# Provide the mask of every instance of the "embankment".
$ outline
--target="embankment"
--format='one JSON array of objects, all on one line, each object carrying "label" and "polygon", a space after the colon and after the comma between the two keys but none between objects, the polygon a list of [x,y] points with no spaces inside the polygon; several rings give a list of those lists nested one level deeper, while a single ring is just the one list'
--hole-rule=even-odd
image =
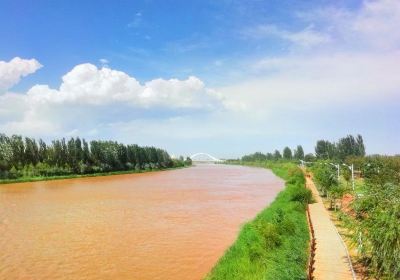
[{"label": "embankment", "polygon": [[308,255],[309,234],[306,216],[306,207],[312,196],[309,190],[305,189],[305,179],[301,170],[292,163],[259,163],[243,163],[247,165],[268,168],[286,181],[286,188],[278,194],[277,198],[254,219],[243,226],[236,241],[225,253],[206,278],[207,280],[238,279],[242,280],[249,279],[306,279],[306,270]]}]

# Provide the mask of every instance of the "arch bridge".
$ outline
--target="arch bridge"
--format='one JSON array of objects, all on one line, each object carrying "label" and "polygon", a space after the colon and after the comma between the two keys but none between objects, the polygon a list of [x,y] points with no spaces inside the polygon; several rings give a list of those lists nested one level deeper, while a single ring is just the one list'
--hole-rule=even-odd
[{"label": "arch bridge", "polygon": [[193,162],[199,162],[210,163],[215,162],[223,162],[223,160],[217,158],[207,153],[196,153],[190,156],[190,157]]}]

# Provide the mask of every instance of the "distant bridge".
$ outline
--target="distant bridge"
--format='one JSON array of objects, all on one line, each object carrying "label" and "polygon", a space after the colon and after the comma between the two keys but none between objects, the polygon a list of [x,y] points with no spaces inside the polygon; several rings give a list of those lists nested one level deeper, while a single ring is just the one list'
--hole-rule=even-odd
[{"label": "distant bridge", "polygon": [[206,162],[204,163],[213,162],[223,162],[223,160],[217,158],[207,153],[196,153],[190,156],[190,157],[193,162]]}]

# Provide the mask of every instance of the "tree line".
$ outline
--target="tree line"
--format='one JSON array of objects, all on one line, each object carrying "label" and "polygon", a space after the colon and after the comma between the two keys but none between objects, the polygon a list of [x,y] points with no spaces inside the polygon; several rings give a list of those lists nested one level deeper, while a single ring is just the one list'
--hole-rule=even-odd
[{"label": "tree line", "polygon": [[154,147],[142,147],[135,144],[127,145],[113,141],[94,140],[89,142],[78,137],[66,140],[65,138],[54,140],[49,144],[40,139],[37,142],[36,139],[17,135],[8,136],[4,134],[0,134],[0,179],[14,179],[22,177],[51,176],[98,173],[116,171],[160,169],[191,164],[191,160],[181,158],[178,160],[173,160],[165,150]]},{"label": "tree line", "polygon": [[292,151],[289,147],[285,147],[282,152],[282,153],[278,150],[276,150],[272,153],[269,152],[267,153],[256,152],[252,154],[246,155],[241,158],[242,161],[256,161],[277,160],[283,159],[287,160],[298,159],[298,160],[303,159],[305,158],[304,151],[301,145],[299,145]]},{"label": "tree line", "polygon": [[286,160],[303,160],[307,161],[324,160],[339,160],[343,161],[349,157],[365,157],[365,147],[363,139],[361,135],[354,136],[352,135],[347,135],[347,136],[339,139],[338,142],[331,142],[327,140],[317,140],[315,147],[315,154],[311,153],[305,154],[302,146],[298,145],[294,150],[286,146],[282,151],[282,153],[278,150],[266,153],[258,152],[252,154],[246,155],[241,158],[242,161],[254,161],[277,160],[283,159]]},{"label": "tree line", "polygon": [[357,135],[355,138],[353,135],[348,135],[342,138],[337,142],[332,142],[325,140],[321,140],[317,141],[315,148],[315,155],[317,159],[335,160],[339,160],[344,161],[347,157],[352,156],[361,157],[365,156],[365,147],[363,139],[361,135]]}]

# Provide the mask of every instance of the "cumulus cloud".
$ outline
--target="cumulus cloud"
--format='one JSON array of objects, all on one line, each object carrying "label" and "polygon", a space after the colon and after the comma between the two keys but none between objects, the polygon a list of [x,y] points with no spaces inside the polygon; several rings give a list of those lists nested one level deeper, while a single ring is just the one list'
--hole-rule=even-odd
[{"label": "cumulus cloud", "polygon": [[18,57],[15,57],[8,62],[4,61],[0,61],[0,93],[7,90],[19,82],[21,78],[26,76],[35,72],[43,66],[35,59],[22,59]]},{"label": "cumulus cloud", "polygon": [[75,66],[72,70],[64,75],[60,87],[56,89],[52,88],[47,85],[35,85],[24,94],[6,93],[0,97],[0,130],[15,133],[34,131],[38,133],[55,133],[66,129],[70,131],[74,130],[74,126],[82,126],[85,121],[89,127],[103,121],[109,122],[119,118],[127,120],[133,117],[138,118],[144,118],[159,114],[168,115],[178,115],[182,113],[192,111],[206,112],[220,106],[220,98],[214,90],[206,88],[204,83],[197,77],[191,76],[184,80],[174,79],[156,79],[142,83],[126,73],[105,67],[99,68],[92,64],[87,63]]},{"label": "cumulus cloud", "polygon": [[62,77],[62,83],[59,89],[53,89],[46,85],[35,85],[27,92],[27,96],[32,102],[60,104],[64,103],[73,104],[102,105],[113,103],[126,103],[133,106],[149,108],[154,106],[170,108],[201,108],[212,107],[218,100],[209,94],[203,82],[198,77],[190,76],[185,80],[171,79],[167,80],[159,78],[141,84],[134,78],[123,72],[104,67],[100,69],[92,64],[87,63],[75,66],[72,70]]}]

